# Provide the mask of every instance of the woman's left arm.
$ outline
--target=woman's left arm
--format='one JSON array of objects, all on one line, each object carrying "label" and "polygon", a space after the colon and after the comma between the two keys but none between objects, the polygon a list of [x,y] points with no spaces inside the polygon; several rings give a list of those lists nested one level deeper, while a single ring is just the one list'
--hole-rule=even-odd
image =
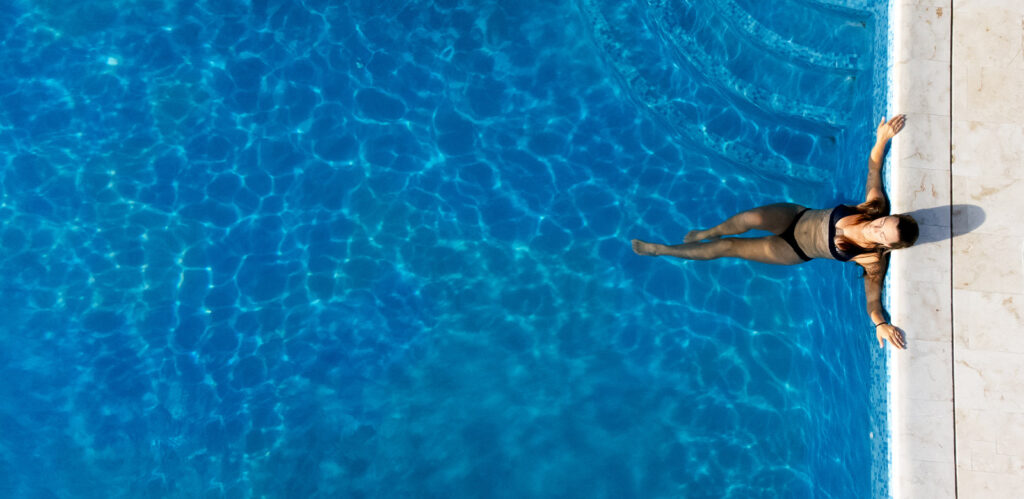
[{"label": "woman's left arm", "polygon": [[883,117],[878,126],[876,132],[876,141],[869,155],[869,165],[866,186],[866,203],[878,199],[886,203],[882,183],[882,168],[886,146],[891,139],[903,129],[907,116],[900,114],[887,121]]},{"label": "woman's left arm", "polygon": [[882,287],[888,263],[886,258],[881,258],[878,262],[870,265],[864,265],[866,273],[864,278],[867,307],[867,312],[875,327],[876,338],[878,339],[880,348],[884,347],[885,340],[889,341],[892,345],[899,349],[905,348],[905,341],[902,331],[887,322],[885,311],[881,303]]}]

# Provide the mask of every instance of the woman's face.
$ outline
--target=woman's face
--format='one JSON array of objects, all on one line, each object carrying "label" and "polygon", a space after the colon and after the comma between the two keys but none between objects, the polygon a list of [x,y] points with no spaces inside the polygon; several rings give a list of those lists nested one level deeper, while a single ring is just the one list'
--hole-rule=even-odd
[{"label": "woman's face", "polygon": [[900,235],[897,229],[899,220],[896,216],[884,216],[869,222],[863,233],[866,238],[871,242],[880,244],[888,247],[894,243],[899,241]]}]

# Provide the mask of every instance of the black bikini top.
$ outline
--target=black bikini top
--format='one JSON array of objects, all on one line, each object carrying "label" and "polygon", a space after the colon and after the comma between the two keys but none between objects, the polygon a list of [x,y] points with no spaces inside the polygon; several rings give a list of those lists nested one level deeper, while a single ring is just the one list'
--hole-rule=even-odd
[{"label": "black bikini top", "polygon": [[830,254],[838,261],[846,262],[855,256],[860,252],[851,253],[845,252],[838,249],[835,244],[836,226],[839,220],[847,216],[860,213],[855,207],[844,205],[838,205],[832,211],[830,216],[828,240]]}]

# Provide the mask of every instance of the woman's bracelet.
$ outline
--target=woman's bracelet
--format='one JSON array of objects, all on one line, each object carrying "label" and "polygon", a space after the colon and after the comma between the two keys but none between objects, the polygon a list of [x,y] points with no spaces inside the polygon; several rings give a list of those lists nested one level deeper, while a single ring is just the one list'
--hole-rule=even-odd
[{"label": "woman's bracelet", "polygon": [[884,321],[877,324],[875,324],[875,328],[876,328],[882,325],[886,325],[889,323],[885,321]]}]

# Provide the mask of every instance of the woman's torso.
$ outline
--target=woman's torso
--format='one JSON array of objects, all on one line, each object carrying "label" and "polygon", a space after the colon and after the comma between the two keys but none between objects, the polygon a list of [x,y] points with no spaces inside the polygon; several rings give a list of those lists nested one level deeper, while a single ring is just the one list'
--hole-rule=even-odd
[{"label": "woman's torso", "polygon": [[821,210],[810,210],[804,213],[794,229],[794,239],[803,251],[811,258],[824,258],[842,261],[849,261],[856,254],[848,254],[837,248],[835,244],[836,227],[844,218],[860,214],[855,207],[847,205],[840,205],[834,208]]},{"label": "woman's torso", "polygon": [[834,259],[830,252],[828,239],[830,216],[833,209],[812,209],[805,212],[794,229],[794,239],[808,257]]}]

